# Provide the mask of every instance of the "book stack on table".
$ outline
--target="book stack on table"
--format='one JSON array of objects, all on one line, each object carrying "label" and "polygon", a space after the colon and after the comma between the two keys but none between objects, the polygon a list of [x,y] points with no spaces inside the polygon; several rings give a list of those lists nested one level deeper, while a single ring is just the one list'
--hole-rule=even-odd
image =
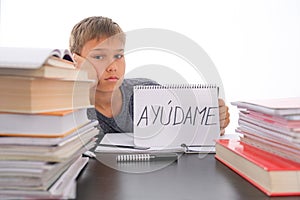
[{"label": "book stack on table", "polygon": [[76,177],[88,162],[88,158],[82,157],[82,153],[95,146],[95,136],[99,133],[96,127],[99,122],[88,120],[87,115],[87,108],[92,107],[89,98],[89,90],[94,81],[89,79],[86,73],[74,67],[70,54],[66,50],[63,54],[62,51],[49,49],[10,48],[0,47],[0,54],[0,179],[0,199],[63,199],[76,198]]},{"label": "book stack on table", "polygon": [[236,130],[241,136],[240,141],[232,140],[218,140],[216,148],[216,158],[225,164],[255,185],[269,196],[281,196],[300,195],[300,165],[300,97],[291,97],[289,98],[272,99],[232,102],[239,110],[238,126]]}]

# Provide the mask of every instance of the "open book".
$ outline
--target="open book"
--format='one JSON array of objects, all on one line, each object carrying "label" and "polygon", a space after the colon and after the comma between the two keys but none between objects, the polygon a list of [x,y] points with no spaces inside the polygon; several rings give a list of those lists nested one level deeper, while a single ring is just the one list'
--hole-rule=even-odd
[{"label": "open book", "polygon": [[36,69],[40,67],[45,63],[52,64],[56,66],[57,63],[54,61],[61,60],[56,58],[60,58],[62,59],[67,63],[72,64],[68,66],[72,66],[73,60],[73,59],[69,50],[65,49],[61,49],[39,48],[30,48],[8,47],[0,47],[0,67],[3,68],[17,68],[15,69],[21,68]]},{"label": "open book", "polygon": [[75,79],[86,79],[87,75],[85,71],[75,68],[72,56],[69,50],[65,49],[34,48],[28,48],[6,47],[0,47],[0,75],[9,75],[26,76],[35,77],[52,78]]},{"label": "open book", "polygon": [[134,143],[134,138],[133,133],[108,133],[110,134],[105,134],[103,138],[98,145],[95,150],[95,152],[100,153],[169,153],[173,152],[182,153],[213,153],[215,152],[215,148],[210,146],[196,146],[198,145],[190,146],[167,147],[159,147],[151,146],[153,147],[136,146]]}]

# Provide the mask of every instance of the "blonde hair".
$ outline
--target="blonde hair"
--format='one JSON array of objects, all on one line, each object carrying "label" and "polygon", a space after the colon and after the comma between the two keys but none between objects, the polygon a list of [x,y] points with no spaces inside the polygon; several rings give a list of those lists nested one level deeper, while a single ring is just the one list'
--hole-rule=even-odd
[{"label": "blonde hair", "polygon": [[69,46],[71,53],[75,53],[80,55],[82,49],[86,42],[87,42],[94,39],[99,39],[102,37],[110,37],[118,34],[123,42],[125,43],[125,35],[119,25],[111,19],[106,17],[100,16],[92,16],[94,17],[89,17],[82,20],[74,26],[71,32],[70,38],[69,41]]}]

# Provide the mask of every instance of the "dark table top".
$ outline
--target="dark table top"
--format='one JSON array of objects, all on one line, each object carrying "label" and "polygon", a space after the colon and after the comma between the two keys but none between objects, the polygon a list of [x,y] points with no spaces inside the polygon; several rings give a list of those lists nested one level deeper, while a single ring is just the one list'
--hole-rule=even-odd
[{"label": "dark table top", "polygon": [[180,157],[177,162],[146,162],[124,163],[116,163],[114,154],[97,154],[97,159],[91,159],[86,167],[80,175],[77,184],[77,199],[88,200],[96,200],[94,199],[109,200],[142,200],[156,200],[165,199],[180,200],[211,199],[234,200],[241,199],[245,200],[249,199],[253,199],[257,200],[262,199],[289,200],[300,199],[300,197],[268,197],[254,186],[214,158],[214,154],[185,154]]}]

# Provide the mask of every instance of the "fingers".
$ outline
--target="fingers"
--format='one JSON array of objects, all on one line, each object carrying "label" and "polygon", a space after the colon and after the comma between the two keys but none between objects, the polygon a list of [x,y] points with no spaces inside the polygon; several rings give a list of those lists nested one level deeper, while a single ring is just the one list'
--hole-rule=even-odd
[{"label": "fingers", "polygon": [[226,118],[222,120],[220,118],[220,134],[221,136],[225,134],[225,128],[229,125],[230,121],[229,117],[229,113],[228,112],[228,117],[226,117]]},{"label": "fingers", "polygon": [[229,125],[230,121],[230,115],[228,106],[226,106],[224,100],[222,99],[218,99],[219,107],[219,112],[220,128],[220,135],[223,135],[225,132],[225,128]]},{"label": "fingers", "polygon": [[224,100],[219,98],[218,101],[219,107],[224,106],[225,106],[225,104]]},{"label": "fingers", "polygon": [[75,53],[73,53],[73,58],[75,62],[75,66],[76,68],[80,68],[82,63],[85,61],[85,60],[86,59],[81,56]]},{"label": "fingers", "polygon": [[221,120],[220,118],[220,126],[221,130],[223,127],[224,129],[228,126],[230,122],[230,118],[229,117],[225,117],[227,118]]},{"label": "fingers", "polygon": [[221,129],[220,132],[220,136],[223,136],[225,133],[225,129]]},{"label": "fingers", "polygon": [[225,128],[229,125],[230,121],[229,117],[224,120],[220,121],[220,134],[221,136],[225,134]]},{"label": "fingers", "polygon": [[222,106],[224,107],[220,107],[219,110],[219,115],[220,119],[223,119],[231,117],[230,116],[229,110],[228,106]]},{"label": "fingers", "polygon": [[96,69],[92,63],[87,59],[75,53],[73,53],[73,57],[75,62],[75,67],[83,71],[87,72],[88,76],[89,79],[94,80],[95,80],[95,84],[94,84],[91,86],[97,85],[98,81],[98,75]]},{"label": "fingers", "polygon": [[220,120],[223,120],[227,118],[228,116],[229,118],[229,114],[228,110],[229,110],[228,106],[226,106],[224,101],[221,99],[219,99],[219,114]]}]

